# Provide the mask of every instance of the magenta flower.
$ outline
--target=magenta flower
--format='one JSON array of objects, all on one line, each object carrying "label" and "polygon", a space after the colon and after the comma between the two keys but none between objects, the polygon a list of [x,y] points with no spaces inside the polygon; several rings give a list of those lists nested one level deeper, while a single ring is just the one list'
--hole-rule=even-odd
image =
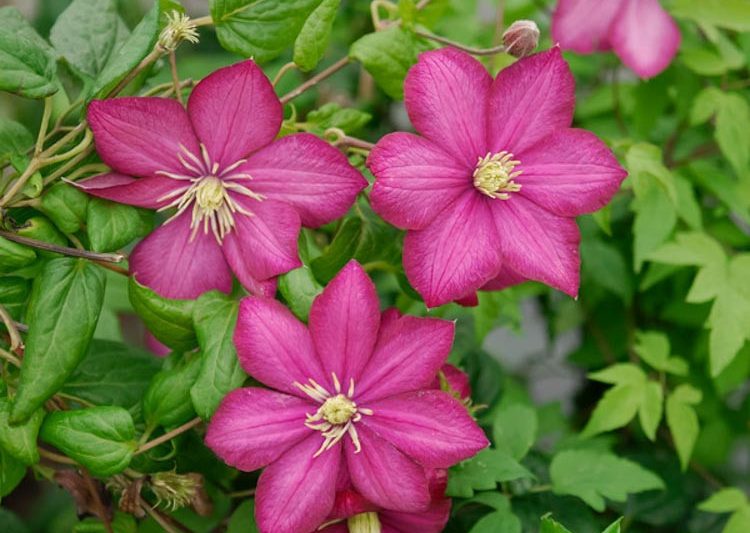
[{"label": "magenta flower", "polygon": [[451,348],[455,324],[445,320],[380,313],[375,287],[357,262],[350,262],[314,301],[307,328],[276,300],[250,297],[242,301],[234,339],[242,366],[250,376],[274,390],[253,387],[235,390],[225,398],[209,424],[205,443],[225,462],[247,472],[266,466],[257,484],[256,517],[261,531],[271,533],[313,532],[330,514],[341,477],[349,480],[356,491],[379,508],[405,512],[425,512],[431,500],[426,469],[445,468],[471,456],[488,444],[485,436],[460,402],[445,392],[428,390]]},{"label": "magenta flower", "polygon": [[579,286],[579,232],[574,216],[598,210],[610,200],[626,175],[610,151],[593,133],[570,128],[574,105],[574,81],[558,47],[520,60],[492,79],[482,64],[463,52],[448,48],[423,53],[405,80],[405,103],[412,123],[420,135],[400,132],[384,136],[369,155],[368,165],[376,178],[371,197],[374,210],[393,225],[408,230],[404,243],[403,262],[408,279],[430,308],[455,300],[471,303],[478,288],[494,290],[525,279],[538,280],[575,296]]},{"label": "magenta flower", "polygon": [[376,531],[384,533],[441,533],[450,516],[451,500],[444,496],[447,483],[447,471],[443,469],[433,469],[427,473],[431,502],[426,510],[418,512],[403,512],[381,509],[369,502],[353,489],[348,479],[343,480],[344,485],[337,489],[334,507],[325,522],[317,529],[323,533],[356,533]]},{"label": "magenta flower", "polygon": [[113,171],[78,184],[90,194],[134,206],[174,212],[167,221],[137,245],[130,257],[130,268],[137,280],[167,298],[193,298],[210,289],[232,290],[232,272],[247,289],[256,294],[272,295],[275,291],[275,276],[300,266],[296,244],[301,225],[316,227],[344,215],[367,182],[339,151],[313,135],[302,133],[276,139],[282,120],[282,106],[266,76],[251,60],[215,71],[197,85],[190,96],[186,111],[177,101],[161,98],[132,97],[91,102],[87,113],[99,155]]},{"label": "magenta flower", "polygon": [[584,54],[613,49],[623,62],[641,77],[648,78],[655,76],[667,68],[679,48],[681,37],[677,24],[661,6],[658,0],[559,0],[552,19],[552,35],[562,48]]}]

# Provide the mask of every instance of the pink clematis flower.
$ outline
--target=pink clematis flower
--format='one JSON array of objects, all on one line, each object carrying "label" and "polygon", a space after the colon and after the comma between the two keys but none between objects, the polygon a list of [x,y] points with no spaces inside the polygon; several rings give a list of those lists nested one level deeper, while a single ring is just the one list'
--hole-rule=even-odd
[{"label": "pink clematis flower", "polygon": [[655,76],[667,68],[679,48],[681,37],[677,24],[662,7],[658,0],[559,0],[552,19],[552,35],[562,48],[584,54],[613,49],[623,62],[641,77],[648,78]]},{"label": "pink clematis flower", "polygon": [[478,289],[496,290],[527,279],[541,281],[576,297],[579,285],[579,232],[574,216],[595,211],[605,205],[618,189],[626,174],[605,144],[590,132],[570,128],[574,105],[574,81],[558,47],[520,60],[492,78],[482,64],[463,52],[448,48],[423,53],[405,80],[405,103],[412,123],[421,135],[399,132],[384,136],[371,152],[367,162],[376,179],[371,195],[373,209],[390,223],[408,231],[404,240],[403,260],[406,276],[430,308],[455,300],[471,304]]},{"label": "pink clematis flower", "polygon": [[431,502],[426,510],[419,512],[401,512],[382,509],[363,498],[351,485],[348,477],[341,478],[344,484],[337,489],[334,507],[323,525],[317,529],[323,533],[416,533],[441,533],[450,516],[451,500],[444,496],[447,483],[447,471],[443,469],[433,469],[427,473]]},{"label": "pink clematis flower", "polygon": [[215,71],[199,83],[191,93],[186,109],[173,99],[136,97],[91,102],[87,116],[93,132],[98,153],[112,171],[77,184],[92,195],[130,205],[173,212],[169,220],[138,244],[130,256],[130,269],[138,281],[165,297],[190,299],[212,289],[230,292],[233,272],[244,286],[255,294],[272,295],[275,291],[275,276],[298,267],[297,240],[301,225],[316,227],[344,215],[367,182],[349,163],[344,155],[327,143],[310,134],[294,134],[275,140],[282,122],[282,106],[266,76],[251,60]]},{"label": "pink clematis flower", "polygon": [[357,492],[378,508],[404,512],[423,512],[432,502],[425,469],[444,468],[471,456],[489,444],[485,436],[458,399],[430,387],[451,348],[455,325],[449,321],[381,313],[374,285],[357,262],[350,262],[312,303],[308,329],[276,300],[250,297],[242,301],[234,339],[242,366],[250,375],[273,390],[255,387],[238,389],[225,397],[209,424],[205,443],[228,464],[247,472],[266,466],[257,483],[256,518],[262,532],[279,533],[313,531],[331,514],[342,474]]}]

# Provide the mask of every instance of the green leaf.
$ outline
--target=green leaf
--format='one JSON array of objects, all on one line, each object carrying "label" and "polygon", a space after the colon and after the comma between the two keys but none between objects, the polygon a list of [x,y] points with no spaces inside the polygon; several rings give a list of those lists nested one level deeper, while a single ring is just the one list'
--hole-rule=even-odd
[{"label": "green leaf", "polygon": [[70,411],[56,411],[48,414],[41,428],[40,439],[54,446],[90,470],[93,475],[104,477],[119,473],[127,467],[137,447],[134,424],[130,413],[121,407],[109,406],[102,406]]},{"label": "green leaf", "polygon": [[710,365],[711,375],[716,378],[732,361],[744,344],[746,339],[750,333],[750,299],[746,298],[740,291],[740,287],[724,284],[720,289],[712,307],[706,324],[711,328],[709,339]]},{"label": "green leaf", "polygon": [[128,409],[134,417],[139,417],[141,400],[152,378],[162,366],[162,361],[150,353],[122,343],[95,339],[90,344],[88,352],[63,387],[62,391],[97,405],[115,405]]},{"label": "green leaf", "polygon": [[57,258],[46,263],[40,275],[35,281],[35,285],[28,312],[29,331],[26,337],[26,346],[17,393],[11,413],[11,422],[18,423],[26,420],[48,399],[61,388],[85,354],[97,323],[103,300],[105,287],[105,275],[99,267],[83,259]]},{"label": "green leaf", "polygon": [[683,384],[677,387],[668,397],[666,403],[666,420],[672,436],[680,461],[682,469],[685,470],[689,464],[693,449],[699,433],[699,422],[693,406],[701,402],[702,396],[700,391],[687,384]]},{"label": "green leaf", "polygon": [[620,533],[621,531],[621,525],[624,518],[625,517],[620,517],[611,524],[605,528],[602,533]]},{"label": "green leaf", "polygon": [[132,515],[119,511],[115,511],[114,516],[110,523],[111,530],[110,531],[100,519],[88,517],[76,524],[73,529],[73,533],[111,533],[137,533],[138,527],[136,520]]},{"label": "green leaf", "polygon": [[716,140],[721,150],[734,169],[738,176],[743,177],[747,175],[750,164],[750,131],[745,127],[750,121],[750,106],[741,94],[726,93],[721,100],[716,117],[716,129],[715,134]]},{"label": "green leaf", "polygon": [[664,401],[663,396],[663,390],[661,384],[650,380],[646,385],[643,392],[643,397],[638,412],[640,424],[644,432],[650,441],[654,441],[656,436],[656,431],[662,418]]},{"label": "green leaf", "polygon": [[555,520],[549,515],[544,515],[541,520],[541,524],[540,533],[573,533],[565,527],[560,523]]},{"label": "green leaf", "polygon": [[584,239],[581,244],[581,253],[583,272],[598,284],[619,296],[626,302],[630,302],[633,292],[633,282],[630,270],[621,252],[614,246],[600,239]]},{"label": "green leaf", "polygon": [[252,57],[259,62],[264,62],[277,56],[294,42],[311,13],[320,5],[321,0],[288,0],[281,2],[274,0],[212,0],[209,2],[211,15],[213,19],[220,44],[227,50],[248,57]]},{"label": "green leaf", "polygon": [[282,275],[278,279],[278,288],[289,308],[300,320],[307,321],[311,305],[314,299],[322,292],[323,288],[317,281],[314,276],[311,269],[306,264],[299,268]]},{"label": "green leaf", "polygon": [[47,189],[40,199],[40,210],[46,214],[62,232],[69,234],[75,233],[82,228],[86,221],[89,196],[73,186],[63,182],[59,182]]},{"label": "green leaf", "polygon": [[502,405],[498,410],[493,423],[493,431],[494,443],[497,449],[506,452],[516,460],[520,460],[525,456],[536,440],[538,425],[536,410],[531,406],[519,403],[514,403],[507,405]]},{"label": "green leaf", "polygon": [[726,525],[722,533],[747,533],[750,529],[750,507],[745,507],[732,515]]},{"label": "green leaf", "polygon": [[24,464],[15,459],[0,447],[0,499],[12,492],[25,476],[26,468]]},{"label": "green leaf", "polygon": [[193,319],[200,349],[202,363],[195,382],[190,391],[193,405],[197,414],[206,420],[210,418],[225,395],[242,384],[246,376],[239,363],[232,338],[236,323],[238,308],[237,302],[216,291],[212,291],[199,296],[193,312]]},{"label": "green leaf", "polygon": [[642,403],[645,386],[645,380],[643,383],[618,385],[608,390],[597,404],[592,415],[582,433],[582,437],[588,437],[625,426],[635,417]]},{"label": "green leaf", "polygon": [[25,153],[26,150],[33,145],[34,139],[30,132],[21,124],[12,120],[4,119],[0,119],[0,163],[6,163],[12,154],[16,154]]},{"label": "green leaf", "polygon": [[730,487],[721,489],[699,504],[697,508],[705,512],[720,513],[731,512],[739,510],[747,505],[747,498],[744,492],[738,488]]},{"label": "green leaf", "polygon": [[19,277],[11,276],[4,276],[0,278],[0,302],[14,319],[20,319],[31,291],[31,285],[30,281]]},{"label": "green leaf", "polygon": [[677,218],[674,201],[670,198],[667,191],[656,181],[648,181],[641,185],[632,206],[636,214],[633,226],[634,240],[633,244],[634,262],[635,271],[640,271],[643,262],[663,243],[669,238],[676,224]]},{"label": "green leaf", "polygon": [[101,252],[114,251],[128,244],[137,238],[144,236],[150,232],[153,226],[153,216],[151,212],[146,210],[97,198],[92,197],[88,203],[87,216],[87,231],[91,243],[91,247],[94,251]]},{"label": "green leaf", "polygon": [[449,476],[446,494],[453,497],[472,497],[475,490],[495,490],[497,483],[524,478],[533,479],[533,475],[510,455],[503,451],[495,449],[484,449],[474,457],[453,467]]},{"label": "green leaf", "polygon": [[676,357],[671,357],[669,338],[664,334],[656,331],[644,332],[640,331],[636,333],[636,343],[634,347],[635,353],[644,361],[656,370],[662,371],[680,376],[684,376],[688,374],[688,366],[684,359]]},{"label": "green leaf", "polygon": [[157,40],[159,29],[159,3],[155,1],[153,6],[146,14],[127,39],[116,50],[112,52],[106,65],[96,78],[91,93],[91,97],[105,97],[124,79],[126,75],[136,67],[152,50]]},{"label": "green leaf", "polygon": [[[46,217],[36,216],[27,220],[23,226],[16,231],[19,235],[61,246],[67,246],[68,241]],[[38,250],[38,255],[51,258],[60,257],[62,256],[55,252],[50,252]]]},{"label": "green leaf", "polygon": [[0,236],[0,272],[12,272],[33,262],[36,258],[36,254],[33,249],[6,239]]},{"label": "green leaf", "polygon": [[117,3],[113,0],[74,0],[56,20],[50,31],[50,42],[75,70],[92,79],[97,77],[105,68],[121,44],[128,37],[129,31],[117,13]]},{"label": "green leaf", "polygon": [[469,533],[521,533],[522,527],[520,519],[508,509],[506,510],[492,512],[486,515],[476,522]]},{"label": "green leaf", "polygon": [[744,0],[676,0],[672,2],[671,13],[678,17],[690,19],[700,24],[708,24],[738,31],[750,31],[750,5]]},{"label": "green leaf", "polygon": [[573,450],[563,451],[555,455],[550,466],[550,476],[554,492],[561,495],[572,495],[580,498],[596,511],[601,512],[605,509],[605,498],[624,503],[628,494],[664,488],[664,484],[660,478],[650,471],[633,462],[608,453],[589,449],[590,450]]},{"label": "green leaf", "polygon": [[316,278],[324,283],[328,283],[338,272],[354,255],[357,249],[362,229],[362,220],[357,217],[350,217],[345,219],[332,241],[324,250],[321,256],[317,257],[311,262],[310,266]]},{"label": "green leaf", "polygon": [[416,63],[419,52],[425,50],[425,45],[411,33],[399,27],[392,27],[388,29],[368,34],[353,43],[350,48],[350,57],[362,63],[366,70],[372,75],[379,86],[385,91],[387,95],[395,99],[403,99],[403,82],[410,67]]},{"label": "green leaf", "polygon": [[640,386],[645,382],[646,376],[642,370],[637,366],[631,363],[619,363],[598,371],[589,374],[589,378],[600,382],[619,385],[631,385]]},{"label": "green leaf", "polygon": [[293,61],[304,71],[309,71],[315,68],[323,56],[327,47],[335,18],[340,4],[340,0],[322,0],[319,5],[310,15],[302,27],[294,44],[294,50]]},{"label": "green leaf", "polygon": [[0,446],[8,453],[18,460],[27,465],[31,465],[39,462],[39,456],[36,445],[37,435],[44,417],[44,411],[41,409],[36,410],[26,423],[11,426],[9,423],[9,417],[11,405],[9,400],[3,396],[0,400]]},{"label": "green leaf", "polygon": [[371,120],[372,116],[368,113],[352,108],[343,108],[338,104],[334,102],[329,102],[319,108],[308,113],[306,120],[308,131],[321,135],[329,128],[338,128],[349,134],[354,133],[360,129]]},{"label": "green leaf", "polygon": [[229,520],[226,533],[259,533],[259,531],[254,518],[255,514],[254,509],[255,507],[253,499],[246,499],[236,508]]},{"label": "green leaf", "polygon": [[177,351],[187,351],[195,348],[197,344],[192,317],[194,305],[194,300],[180,300],[163,298],[150,289],[138,283],[135,278],[131,276],[128,288],[128,294],[131,304],[146,326],[159,341]]},{"label": "green leaf", "polygon": [[50,47],[36,32],[15,7],[2,7],[0,11],[0,90],[12,92],[28,98],[43,98],[54,93],[59,89],[56,80],[56,63]]},{"label": "green leaf", "polygon": [[[153,427],[160,425],[167,427],[178,426],[194,417],[195,413],[190,397],[191,390],[201,369],[201,360],[199,356],[194,356],[187,360],[181,360],[172,368],[164,369],[154,377],[143,399],[143,408],[144,418],[148,427]],[[179,359],[182,354],[175,354]]]}]

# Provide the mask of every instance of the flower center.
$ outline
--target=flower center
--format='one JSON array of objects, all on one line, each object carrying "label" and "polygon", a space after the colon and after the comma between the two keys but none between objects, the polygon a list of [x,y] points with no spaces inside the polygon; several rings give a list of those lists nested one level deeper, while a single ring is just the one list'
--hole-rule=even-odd
[{"label": "flower center", "polygon": [[225,236],[236,226],[235,217],[238,213],[247,216],[254,216],[251,212],[241,206],[231,192],[261,201],[265,198],[241,184],[236,180],[252,180],[250,174],[234,171],[246,161],[240,160],[220,171],[219,164],[211,161],[205,146],[201,144],[203,161],[181,145],[182,152],[177,155],[187,174],[160,171],[156,173],[175,180],[182,181],[185,185],[174,190],[159,198],[158,202],[170,200],[159,211],[176,208],[177,212],[168,219],[165,224],[172,221],[192,206],[191,233],[191,242],[202,226],[204,233],[212,232],[220,246]]},{"label": "flower center", "polygon": [[521,162],[513,159],[513,154],[506,151],[493,154],[489,152],[483,157],[479,157],[476,167],[473,174],[473,185],[482,193],[492,198],[506,200],[510,197],[509,193],[520,191],[521,185],[514,182],[514,179],[520,175],[522,171],[514,171],[514,168]]},{"label": "flower center", "polygon": [[382,530],[380,521],[376,512],[365,512],[367,513],[362,513],[352,516],[347,519],[347,524],[349,533],[381,533]]},{"label": "flower center", "polygon": [[324,440],[321,446],[313,456],[316,457],[336,444],[348,433],[355,448],[355,453],[361,452],[361,446],[354,423],[361,421],[362,415],[373,415],[373,410],[360,407],[351,399],[354,395],[354,381],[350,379],[350,384],[346,394],[342,393],[341,385],[336,374],[332,373],[335,394],[331,393],[313,379],[308,379],[307,385],[294,381],[295,386],[321,405],[314,414],[307,413],[305,427],[322,432]]}]

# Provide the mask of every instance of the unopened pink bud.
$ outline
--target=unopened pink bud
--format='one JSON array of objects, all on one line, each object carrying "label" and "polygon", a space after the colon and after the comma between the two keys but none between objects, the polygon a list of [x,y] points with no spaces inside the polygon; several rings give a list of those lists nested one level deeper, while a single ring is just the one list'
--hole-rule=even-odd
[{"label": "unopened pink bud", "polygon": [[515,57],[520,58],[524,57],[532,53],[536,49],[540,34],[539,28],[535,22],[530,20],[519,20],[512,23],[510,27],[503,33],[503,42],[506,52]]}]

